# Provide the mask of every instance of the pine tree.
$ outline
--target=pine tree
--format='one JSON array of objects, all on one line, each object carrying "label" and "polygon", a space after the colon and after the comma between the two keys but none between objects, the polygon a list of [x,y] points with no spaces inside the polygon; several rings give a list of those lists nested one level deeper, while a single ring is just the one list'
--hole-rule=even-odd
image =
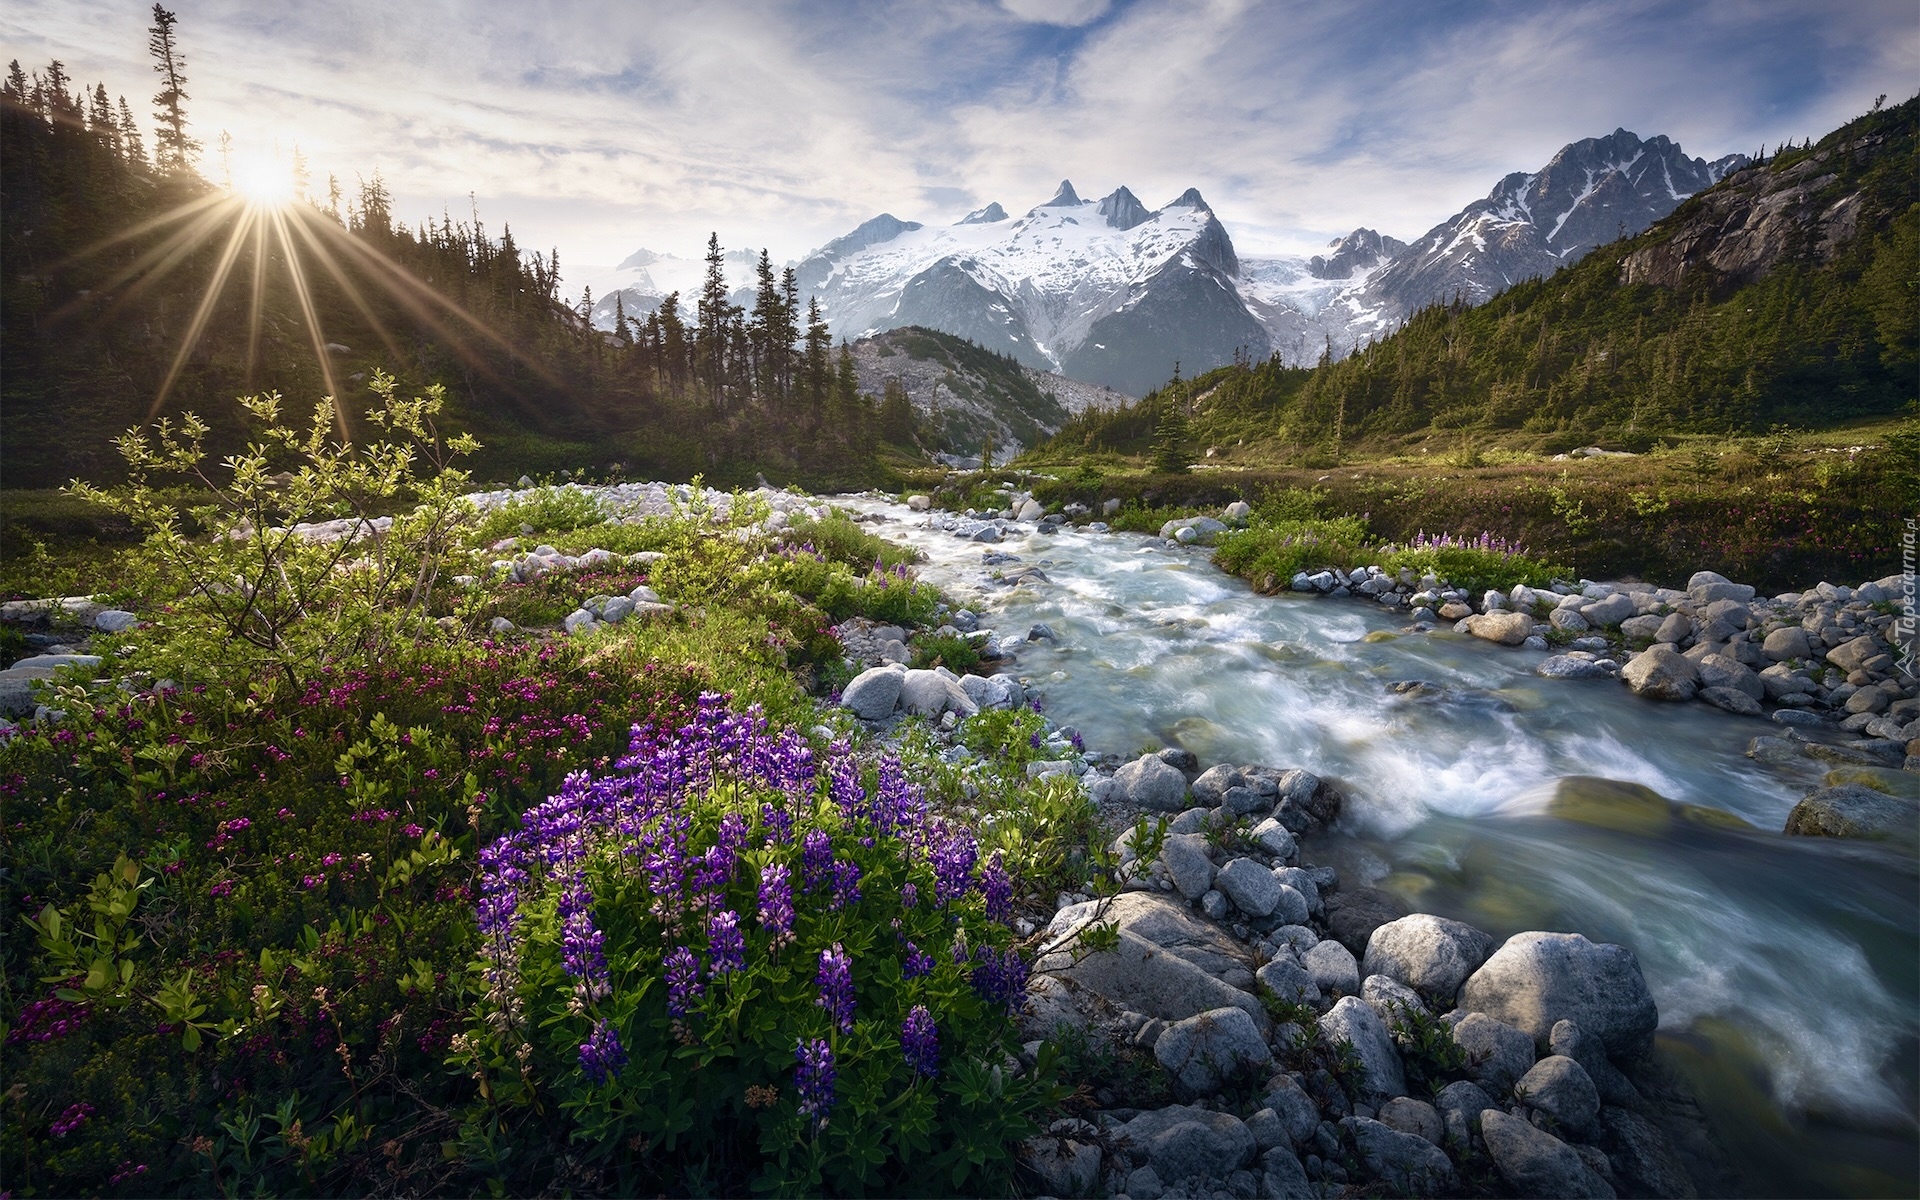
[{"label": "pine tree", "polygon": [[1156,471],[1173,474],[1186,474],[1192,463],[1192,455],[1188,446],[1189,426],[1183,403],[1178,398],[1169,398],[1163,401],[1163,409],[1159,417],[1156,437],[1153,448],[1153,463]]},{"label": "pine tree", "polygon": [[695,347],[701,381],[709,388],[711,402],[717,408],[721,406],[724,380],[724,360],[727,343],[726,323],[729,307],[724,271],[724,256],[715,231],[710,237],[705,257],[706,273],[697,307],[698,327],[695,334]]},{"label": "pine tree", "polygon": [[631,327],[624,311],[623,292],[615,291],[615,323],[614,332],[616,337],[623,346],[631,346],[633,340]]},{"label": "pine tree", "polygon": [[756,297],[749,328],[749,338],[756,369],[756,386],[769,405],[777,409],[783,397],[779,395],[779,363],[780,349],[776,344],[780,323],[781,291],[774,275],[768,251],[764,247],[756,266]]},{"label": "pine tree", "polygon": [[146,160],[143,138],[126,98],[122,95],[118,100],[119,124],[122,150],[127,162],[144,165]]},{"label": "pine tree", "polygon": [[177,16],[156,3],[152,11],[154,25],[150,26],[148,48],[155,61],[154,70],[162,76],[163,86],[153,99],[157,124],[155,160],[160,170],[183,171],[191,169],[202,144],[188,135],[184,104],[190,97],[186,90],[185,60],[179,53],[175,44],[174,28]]},{"label": "pine tree", "polygon": [[804,391],[810,418],[817,425],[822,416],[831,388],[832,371],[829,355],[831,340],[829,328],[820,314],[816,298],[810,297],[808,305],[804,365]]}]

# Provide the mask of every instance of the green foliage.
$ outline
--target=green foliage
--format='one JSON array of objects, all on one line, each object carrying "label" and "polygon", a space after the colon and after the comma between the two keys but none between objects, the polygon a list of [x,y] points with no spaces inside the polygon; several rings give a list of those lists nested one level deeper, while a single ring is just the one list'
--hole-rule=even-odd
[{"label": "green foliage", "polygon": [[[126,518],[148,535],[142,555],[164,590],[179,597],[164,621],[182,633],[169,644],[179,659],[154,664],[172,675],[221,673],[237,679],[265,674],[297,689],[320,665],[362,652],[377,654],[396,637],[416,637],[430,616],[436,587],[472,514],[464,495],[470,478],[452,462],[478,447],[466,434],[443,439],[435,423],[445,401],[440,388],[412,401],[398,398],[392,379],[378,374],[371,385],[383,402],[371,420],[389,438],[356,445],[334,440],[338,411],[329,400],[318,404],[305,431],[281,422],[278,395],[245,398],[240,402],[260,424],[260,440],[212,470],[204,443],[209,426],[189,412],[178,428],[162,417],[151,436],[136,429],[118,439],[129,482],[108,490],[75,480],[70,492]],[[215,532],[207,540],[187,536],[183,511],[161,487],[168,478],[196,483],[208,499],[190,510],[192,524]],[[302,525],[331,520],[350,523],[332,539],[305,536]],[[429,478],[415,472],[416,460],[433,469]]]},{"label": "green foliage", "polygon": [[504,504],[488,513],[480,522],[475,536],[484,544],[508,537],[566,533],[602,525],[608,518],[597,501],[589,494],[571,485],[558,487],[547,486],[517,494]]},{"label": "green foliage", "polygon": [[1024,770],[1026,764],[1044,757],[1041,747],[1045,731],[1045,719],[1039,714],[1025,707],[983,711],[967,719],[960,731],[960,743],[988,760],[1014,770]]},{"label": "green foliage", "polygon": [[1255,581],[1265,588],[1283,587],[1297,572],[1331,566],[1344,569],[1360,565],[1366,554],[1367,529],[1363,519],[1348,516],[1329,519],[1313,518],[1270,521],[1256,518],[1247,529],[1224,532],[1217,537],[1214,561],[1229,572]]},{"label": "green foliage", "polygon": [[968,674],[979,665],[981,658],[977,642],[961,635],[940,635],[923,632],[913,635],[909,644],[912,654],[911,666],[922,669],[941,665],[958,674]]},{"label": "green foliage", "polygon": [[1427,1010],[1399,1004],[1389,1028],[1400,1048],[1410,1090],[1436,1092],[1450,1082],[1467,1077],[1469,1064],[1466,1051],[1453,1037],[1451,1028]]}]

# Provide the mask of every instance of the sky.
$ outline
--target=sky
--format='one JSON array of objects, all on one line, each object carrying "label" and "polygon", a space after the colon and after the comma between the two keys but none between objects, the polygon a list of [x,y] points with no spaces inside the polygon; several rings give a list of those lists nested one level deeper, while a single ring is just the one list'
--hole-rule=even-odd
[{"label": "sky", "polygon": [[[475,208],[493,230],[509,221],[523,247],[556,247],[571,283],[644,247],[693,257],[715,230],[726,247],[769,247],[776,261],[795,259],[882,210],[911,221],[949,222],[994,200],[1016,214],[1048,199],[1062,177],[1092,197],[1125,183],[1151,208],[1198,186],[1244,253],[1304,252],[1361,225],[1409,240],[1488,191],[1504,173],[1539,169],[1564,143],[1625,128],[1709,159],[1826,133],[1888,93],[1894,103],[1920,90],[1920,12],[1911,0],[1388,0],[1306,3],[1235,0],[818,0],[814,2],[430,0],[175,0],[194,130],[211,147],[224,129],[243,160],[300,144],[317,179],[382,175],[404,220]],[[145,114],[156,81],[144,46],[151,8],[121,0],[10,0],[0,11],[0,52],[32,69],[58,57],[79,82],[101,80]]]}]

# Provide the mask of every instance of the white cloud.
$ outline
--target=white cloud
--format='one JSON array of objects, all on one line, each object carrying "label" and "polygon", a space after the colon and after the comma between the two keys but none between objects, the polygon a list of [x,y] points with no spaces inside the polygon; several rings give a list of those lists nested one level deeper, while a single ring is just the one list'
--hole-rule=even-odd
[{"label": "white cloud", "polygon": [[[764,246],[792,258],[881,210],[909,219],[944,220],[995,199],[1018,212],[1046,198],[1062,175],[1096,197],[1124,182],[1154,206],[1196,185],[1249,246],[1308,246],[1362,224],[1402,237],[1416,235],[1514,170],[1535,170],[1564,142],[1625,127],[1710,156],[1825,132],[1887,91],[1902,100],[1920,73],[1920,32],[1904,0],[1868,0],[1824,9],[1787,0],[1431,5],[1409,0],[1336,7],[1299,1],[1141,0],[1112,11],[1102,0],[960,0],[938,5],[797,2],[464,4],[448,0],[316,0],[300,6],[262,6],[250,0],[181,0],[180,39],[189,59],[192,121],[209,143],[224,127],[244,146],[299,141],[318,175],[381,171],[409,219],[467,207],[470,190],[491,227],[510,219],[523,245],[559,245],[565,263],[615,262],[641,244],[693,254],[715,228],[727,246]],[[109,0],[15,0],[0,12],[0,44],[30,67],[59,56],[77,80],[102,79],[144,113],[152,86],[140,11]]]},{"label": "white cloud", "polygon": [[1105,14],[1110,6],[1108,0],[1001,0],[1001,6],[1008,12],[1025,21],[1068,27],[1077,27],[1093,22]]}]

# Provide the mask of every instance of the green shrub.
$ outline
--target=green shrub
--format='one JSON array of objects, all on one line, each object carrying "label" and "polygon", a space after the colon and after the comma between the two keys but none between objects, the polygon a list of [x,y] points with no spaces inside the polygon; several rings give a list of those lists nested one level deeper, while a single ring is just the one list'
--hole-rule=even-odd
[{"label": "green shrub", "polygon": [[601,525],[607,522],[607,514],[593,495],[574,486],[545,486],[515,495],[504,504],[488,513],[478,526],[477,537],[483,542],[490,543],[504,538],[568,533]]},{"label": "green shrub", "polygon": [[911,666],[921,669],[943,666],[957,674],[969,674],[981,661],[978,645],[974,641],[959,635],[942,636],[927,632],[914,634],[909,643],[912,654]]}]

